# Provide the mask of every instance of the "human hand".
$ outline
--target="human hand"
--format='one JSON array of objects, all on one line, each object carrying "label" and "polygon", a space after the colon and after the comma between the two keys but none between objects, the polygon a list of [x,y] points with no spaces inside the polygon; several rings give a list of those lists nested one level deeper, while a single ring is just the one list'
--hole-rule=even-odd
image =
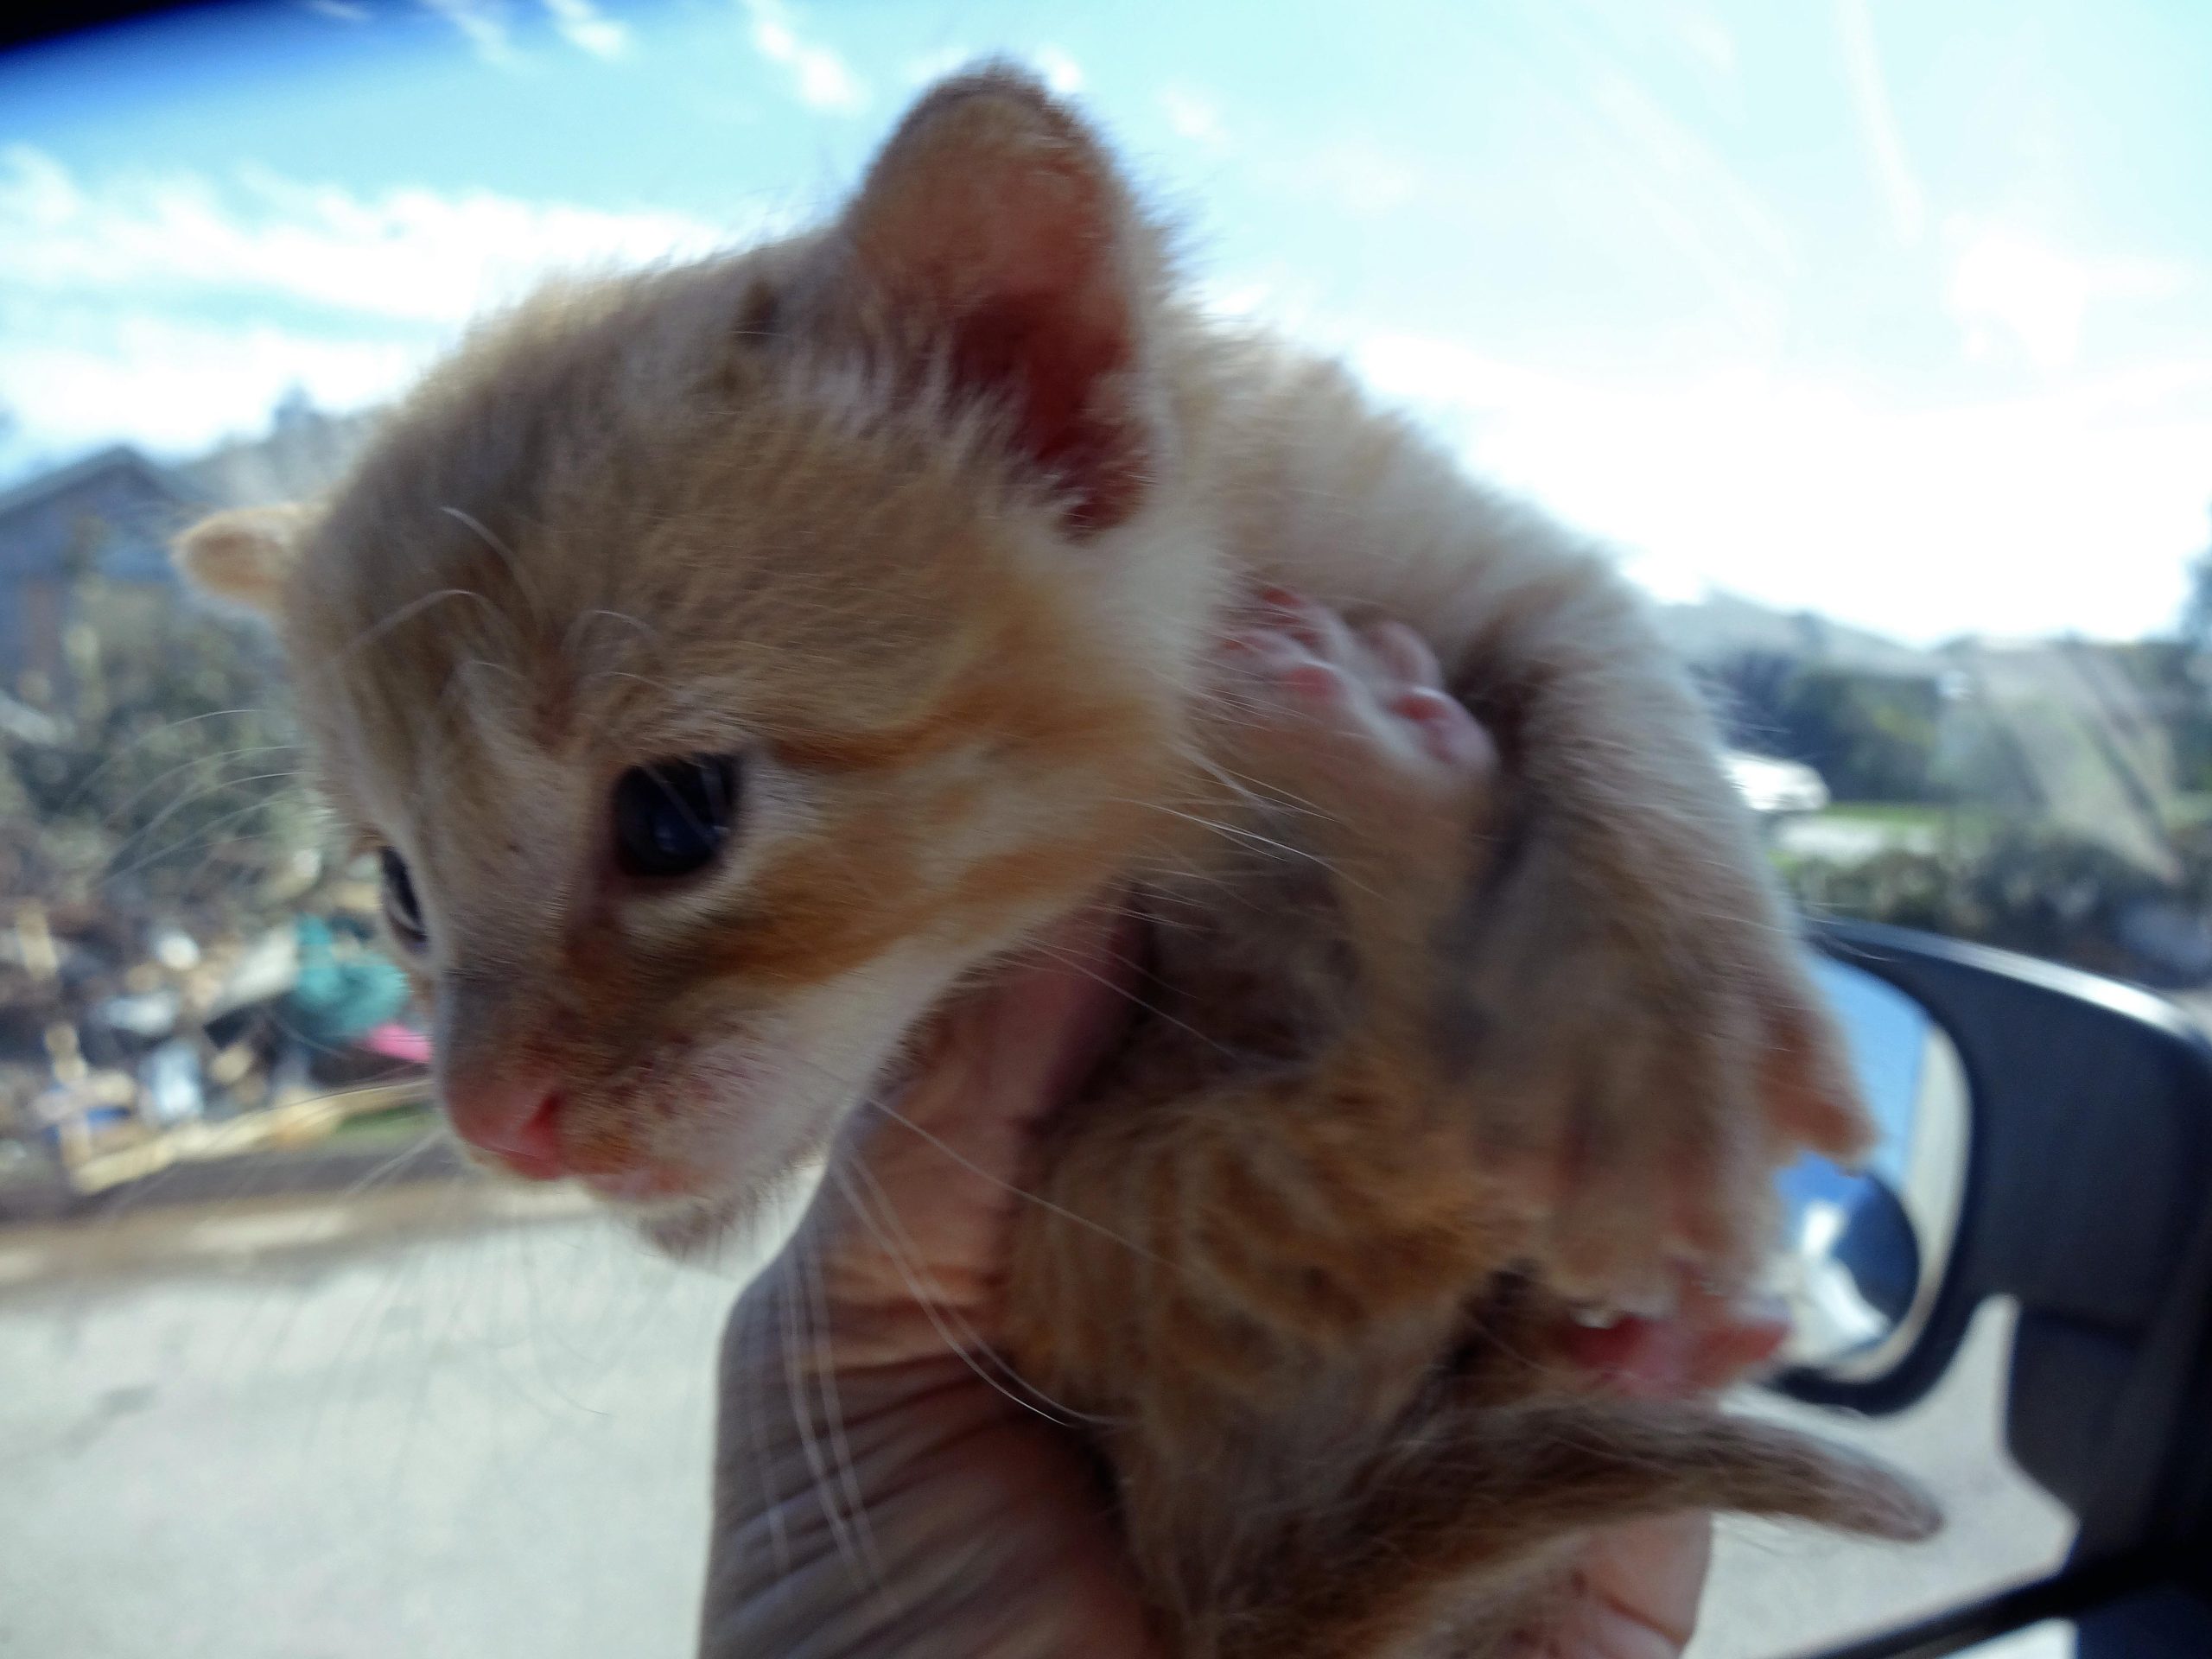
[{"label": "human hand", "polygon": [[[765,1655],[1084,1655],[1086,1659],[1160,1659],[1111,1517],[1106,1489],[1065,1417],[995,1363],[1006,1241],[1034,1126],[1073,1094],[1122,1029],[1128,941],[1103,912],[1071,922],[992,986],[950,1012],[912,1086],[855,1133],[792,1243],[739,1300],[723,1346],[713,1535],[701,1649],[710,1659]],[[1710,1522],[1694,1515],[1609,1529],[1586,1546],[1554,1619],[1527,1639],[1530,1659],[1664,1659],[1681,1652],[1693,1625],[1710,1554]],[[1571,1356],[1611,1385],[1643,1392],[1693,1392],[1715,1385],[1770,1349],[1777,1332],[1692,1298],[1679,1318],[1561,1333]]]},{"label": "human hand", "polygon": [[779,1655],[1096,1656],[1096,1659],[1159,1659],[1095,1469],[1052,1408],[1027,1395],[991,1354],[999,1322],[1005,1243],[1033,1125],[1074,1091],[1121,1029],[1129,976],[1111,918],[1100,913],[1068,924],[987,990],[950,1011],[912,1085],[842,1148],[807,1220],[785,1251],[741,1297],[724,1339],[712,1536],[701,1652],[713,1659]]}]

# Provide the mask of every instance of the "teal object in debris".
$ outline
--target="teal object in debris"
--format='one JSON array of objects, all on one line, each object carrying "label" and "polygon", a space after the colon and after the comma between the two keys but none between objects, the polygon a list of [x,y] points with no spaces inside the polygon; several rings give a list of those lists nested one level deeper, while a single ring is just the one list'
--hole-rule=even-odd
[{"label": "teal object in debris", "polygon": [[286,1020],[303,1039],[319,1046],[340,1046],[396,1017],[407,1004],[410,986],[404,972],[389,959],[349,939],[343,947],[329,925],[321,918],[302,915],[295,922],[299,962],[297,978],[284,1003]]}]

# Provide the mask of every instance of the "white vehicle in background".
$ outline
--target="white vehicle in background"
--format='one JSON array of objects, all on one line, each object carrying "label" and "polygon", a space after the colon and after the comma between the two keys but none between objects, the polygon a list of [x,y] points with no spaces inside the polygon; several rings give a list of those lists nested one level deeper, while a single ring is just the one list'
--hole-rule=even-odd
[{"label": "white vehicle in background", "polygon": [[1724,756],[1724,764],[1738,792],[1755,812],[1764,817],[1819,812],[1830,805],[1831,793],[1818,772],[1803,763],[1732,750]]}]

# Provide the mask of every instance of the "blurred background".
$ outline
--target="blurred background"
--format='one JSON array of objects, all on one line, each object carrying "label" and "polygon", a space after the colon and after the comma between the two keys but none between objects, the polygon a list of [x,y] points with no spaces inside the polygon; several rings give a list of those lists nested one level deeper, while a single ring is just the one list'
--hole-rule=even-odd
[{"label": "blurred background", "polygon": [[[1112,133],[1210,308],[1276,325],[1338,355],[1472,466],[1610,543],[1711,696],[1777,865],[1808,911],[1932,928],[2140,982],[2212,1012],[2212,10],[2187,0],[1493,0],[1489,3],[785,4],[785,0],[302,0],[178,12],[0,55],[0,1462],[24,1501],[0,1514],[0,1653],[680,1653],[687,1639],[704,1500],[705,1352],[730,1282],[652,1262],[566,1201],[466,1185],[429,1127],[419,1019],[373,934],[374,886],[326,844],[265,638],[178,588],[165,538],[208,507],[309,495],[341,472],[390,400],[477,315],[552,271],[676,257],[805,223],[831,208],[908,98],[983,52],[1019,58]],[[1700,1653],[1777,1652],[2033,1568],[2064,1535],[2000,1467],[1991,1380],[1972,1373],[1903,1432],[1985,1521],[1902,1568],[1760,1534],[1725,1559],[1740,1616]],[[243,1562],[284,1588],[246,1616]]]}]

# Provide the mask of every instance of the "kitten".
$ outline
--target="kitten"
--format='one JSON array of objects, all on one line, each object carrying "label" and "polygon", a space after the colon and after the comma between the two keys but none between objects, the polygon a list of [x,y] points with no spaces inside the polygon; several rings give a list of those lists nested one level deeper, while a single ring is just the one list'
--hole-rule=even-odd
[{"label": "kitten", "polygon": [[1138,890],[1154,914],[1146,1024],[1084,1106],[1050,1128],[1014,1240],[1008,1343],[1020,1376],[1090,1423],[1113,1468],[1123,1528],[1174,1652],[1286,1659],[1374,1654],[1519,1652],[1592,1527],[1707,1506],[1797,1516],[1899,1538],[1923,1535],[1935,1520],[1924,1500],[1885,1471],[1796,1433],[1719,1415],[1709,1404],[1606,1397],[1563,1351],[1568,1302],[1528,1272],[1529,1217],[1499,1194],[1468,1127],[1483,1108],[1481,1072],[1460,1037],[1459,920],[1481,892],[1501,802],[1489,741],[1465,710],[1440,693],[1436,660],[1411,630],[1386,622],[1354,634],[1323,608],[1275,593],[1232,626],[1228,662],[1198,708],[1203,744],[1238,780],[1209,810],[1231,833]]},{"label": "kitten", "polygon": [[[181,544],[198,579],[276,618],[334,806],[384,861],[393,931],[435,992],[440,1092],[461,1137],[524,1175],[576,1174],[675,1245],[709,1238],[826,1147],[947,995],[1049,921],[1134,875],[1204,973],[1236,920],[1203,896],[1250,873],[1203,825],[1242,834],[1268,754],[1208,687],[1228,617],[1274,582],[1362,620],[1411,623],[1498,744],[1497,784],[1426,860],[1378,858],[1357,798],[1341,802],[1346,835],[1295,819],[1332,868],[1369,872],[1308,896],[1344,947],[1319,967],[1352,1001],[1262,1082],[1309,1108],[1191,1154],[1211,1192],[1261,1194],[1286,1159],[1349,1194],[1407,1255],[1348,1232],[1329,1262],[1246,1264],[1313,1294],[1313,1338],[1346,1362],[1295,1401],[1255,1396],[1243,1442],[1320,1445],[1345,1423],[1332,1491],[1392,1498],[1403,1525],[1356,1535],[1377,1595],[1333,1612],[1294,1583],[1314,1651],[1361,1651],[1495,1546],[1496,1504],[1468,1498],[1459,1445],[1491,1446],[1478,1476],[1542,1512],[1548,1491],[1580,1518],[1646,1452],[1668,1463],[1674,1503],[1749,1502],[1905,1531],[1923,1519],[1895,1489],[1751,1427],[1614,1414],[1609,1478],[1578,1473],[1571,1432],[1505,1441],[1556,1453],[1515,1463],[1475,1430],[1465,1366],[1437,1373],[1438,1346],[1510,1327],[1517,1261],[1548,1297],[1655,1302],[1679,1263],[1739,1283],[1764,1245],[1771,1163],[1797,1144],[1848,1157],[1868,1133],[1695,702],[1607,566],[1525,510],[1481,491],[1327,366],[1218,329],[1173,302],[1160,245],[1100,143],[1034,86],[995,72],[946,83],[915,107],[831,227],[745,254],[546,293],[474,339],[409,399],[343,488],[316,506],[219,515]],[[1272,1390],[1284,1373],[1230,1323],[1192,1347],[1162,1339],[1156,1393],[1188,1399],[1161,1438],[1234,1430],[1236,1377]],[[1116,1204],[1085,1164],[1177,1104],[1141,1074],[1069,1120],[1039,1179]],[[1070,1378],[1155,1309],[1100,1301],[1097,1332],[1017,1315],[1026,1358]],[[1207,1618],[1252,1589],[1175,1585],[1178,1521],[1154,1555],[1155,1589],[1197,1644],[1262,1650]],[[1033,1225],[1018,1249],[1021,1281],[1127,1273]],[[1177,1466],[1120,1456],[1135,1518]],[[1300,1516],[1276,1566],[1357,1517]],[[1430,1263],[1399,1199],[1455,1237],[1448,1264]],[[1433,1058],[1445,1095],[1408,1094],[1408,1045]],[[1331,1069],[1358,1032],[1387,1084]],[[1440,1431],[1448,1481],[1419,1475]]]}]

